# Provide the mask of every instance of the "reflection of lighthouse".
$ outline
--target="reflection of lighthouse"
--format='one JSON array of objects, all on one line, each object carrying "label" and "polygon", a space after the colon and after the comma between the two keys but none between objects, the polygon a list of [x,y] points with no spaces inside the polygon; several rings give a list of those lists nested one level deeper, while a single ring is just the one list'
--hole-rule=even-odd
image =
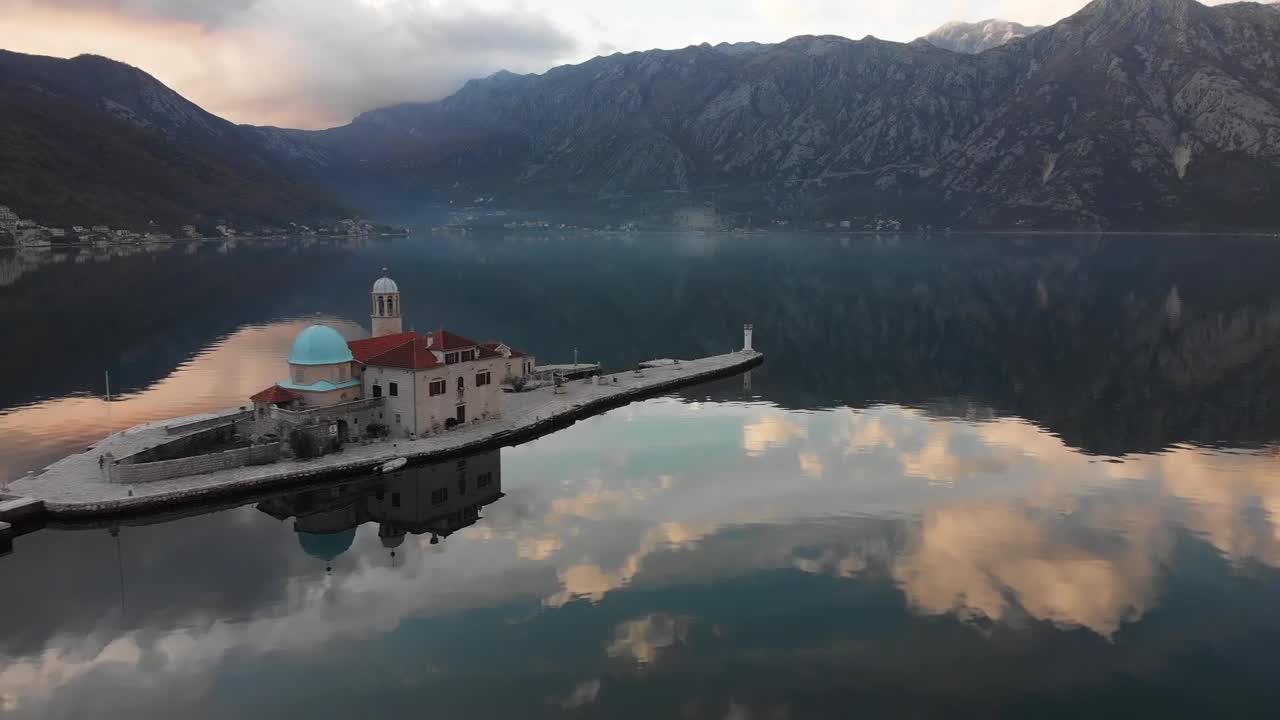
[{"label": "reflection of lighthouse", "polygon": [[481,508],[501,499],[500,451],[495,451],[431,465],[409,467],[388,476],[373,476],[335,486],[274,498],[258,504],[258,509],[281,520],[293,517],[298,540],[305,553],[326,563],[326,569],[331,569],[335,560],[353,546],[358,525],[377,522],[380,543],[394,561],[408,534],[429,536],[431,545],[479,521]]}]

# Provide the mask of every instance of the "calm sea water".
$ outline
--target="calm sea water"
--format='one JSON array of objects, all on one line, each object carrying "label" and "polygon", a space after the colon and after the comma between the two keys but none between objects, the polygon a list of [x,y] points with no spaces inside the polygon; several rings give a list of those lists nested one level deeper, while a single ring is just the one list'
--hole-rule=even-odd
[{"label": "calm sea water", "polygon": [[[202,245],[126,254],[0,254],[0,481],[20,476],[125,424],[235,404],[280,377],[293,334],[318,317],[356,338],[368,321],[368,287],[384,265],[401,285],[408,325],[505,340],[547,361],[598,360],[619,368],[648,357],[720,353],[741,344],[741,323],[752,322],[767,364],[750,374],[619,409],[524,446],[409,472],[388,482],[368,477],[184,517],[138,519],[119,526],[52,526],[18,538],[0,565],[0,717],[344,718],[354,716],[730,718],[1005,716],[1069,717],[1274,716],[1280,713],[1280,456],[1280,245],[1250,239],[1143,237],[972,238],[656,235],[588,237],[425,235],[360,243]],[[479,517],[460,506],[441,517],[417,495],[466,474]],[[120,397],[102,401],[105,370]]]}]

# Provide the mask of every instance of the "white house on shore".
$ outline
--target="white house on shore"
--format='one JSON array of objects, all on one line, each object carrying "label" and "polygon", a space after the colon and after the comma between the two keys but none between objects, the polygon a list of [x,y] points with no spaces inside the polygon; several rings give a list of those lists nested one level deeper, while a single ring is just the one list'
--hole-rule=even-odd
[{"label": "white house on shore", "polygon": [[420,437],[472,422],[499,416],[503,408],[503,384],[532,371],[533,358],[502,343],[481,343],[443,329],[425,333],[403,331],[400,290],[385,273],[372,287],[371,338],[348,341],[335,329],[324,325],[311,325],[297,336],[288,359],[289,377],[252,396],[255,417],[263,427],[281,423],[293,426],[324,424],[333,428],[340,440],[354,438],[374,423],[384,426],[392,437]]}]

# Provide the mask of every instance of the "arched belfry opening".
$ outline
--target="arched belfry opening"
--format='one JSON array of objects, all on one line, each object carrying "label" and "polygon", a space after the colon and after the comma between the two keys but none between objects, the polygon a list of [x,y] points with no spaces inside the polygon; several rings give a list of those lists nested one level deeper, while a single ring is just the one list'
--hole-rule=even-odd
[{"label": "arched belfry opening", "polygon": [[402,332],[402,324],[400,294],[397,284],[389,278],[387,268],[383,268],[382,276],[373,283],[372,293],[373,303],[372,313],[371,332],[374,337],[397,334]]}]

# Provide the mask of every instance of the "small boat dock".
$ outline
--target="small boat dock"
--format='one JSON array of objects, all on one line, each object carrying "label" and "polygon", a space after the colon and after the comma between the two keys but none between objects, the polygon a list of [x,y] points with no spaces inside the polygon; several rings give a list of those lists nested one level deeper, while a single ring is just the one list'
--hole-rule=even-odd
[{"label": "small boat dock", "polygon": [[571,363],[569,364],[558,364],[538,365],[533,368],[533,373],[536,378],[549,380],[556,376],[560,377],[565,380],[574,380],[601,374],[604,370],[600,363]]}]

